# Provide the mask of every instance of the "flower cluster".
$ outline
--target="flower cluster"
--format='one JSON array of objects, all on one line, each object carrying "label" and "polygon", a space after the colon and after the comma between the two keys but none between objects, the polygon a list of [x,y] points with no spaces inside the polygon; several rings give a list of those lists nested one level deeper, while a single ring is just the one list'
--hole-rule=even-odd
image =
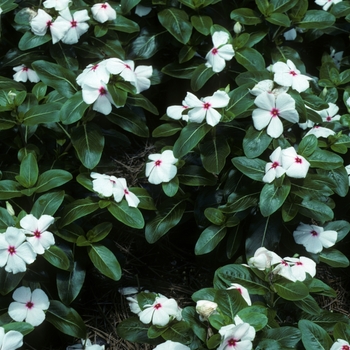
[{"label": "flower cluster", "polygon": [[54,222],[54,218],[48,215],[43,215],[38,219],[31,214],[24,216],[20,221],[21,229],[14,227],[8,227],[4,233],[0,234],[0,267],[4,267],[7,272],[17,273],[26,271],[26,264],[30,264],[34,262],[37,254],[44,254],[45,250],[49,249],[51,245],[55,244],[54,235],[46,229]]},{"label": "flower cluster", "polygon": [[[199,99],[192,93],[188,92],[181,106],[169,106],[166,112],[169,117],[177,120],[182,119],[186,121],[197,123],[202,123],[205,119],[208,125],[215,126],[220,122],[222,115],[215,108],[223,108],[227,106],[230,100],[229,95],[225,92],[220,90],[215,92],[212,96],[204,97],[206,98]],[[186,111],[187,115],[182,114]]]},{"label": "flower cluster", "polygon": [[112,175],[101,174],[93,172],[92,171],[91,176],[94,180],[92,182],[93,186],[93,190],[103,197],[109,198],[109,197],[113,196],[114,200],[119,203],[125,197],[127,202],[130,207],[137,207],[140,201],[134,193],[130,192],[127,186],[125,178],[117,178]]},{"label": "flower cluster", "polygon": [[265,174],[262,180],[267,183],[271,183],[271,182],[285,174],[290,177],[295,178],[305,178],[307,174],[310,164],[303,156],[297,154],[297,153],[293,147],[289,147],[282,150],[281,147],[277,147],[269,157],[271,161],[266,164],[265,169]]},{"label": "flower cluster", "polygon": [[82,87],[82,94],[84,102],[88,104],[93,104],[93,109],[107,116],[112,111],[112,104],[116,107],[122,107],[115,104],[107,86],[109,82],[111,74],[118,75],[135,87],[136,93],[139,93],[149,88],[151,83],[149,78],[152,76],[153,71],[152,66],[138,66],[135,70],[135,65],[133,61],[129,60],[124,61],[118,58],[110,58],[94,64],[89,64],[80,75],[76,79],[78,85]]},{"label": "flower cluster", "polygon": [[256,251],[253,257],[248,260],[248,265],[262,271],[272,269],[271,273],[276,274],[282,276],[291,281],[304,281],[306,278],[306,272],[312,277],[314,277],[316,273],[316,263],[312,259],[305,257],[288,257],[282,258],[275,253],[266,249],[265,247],[259,247]]}]

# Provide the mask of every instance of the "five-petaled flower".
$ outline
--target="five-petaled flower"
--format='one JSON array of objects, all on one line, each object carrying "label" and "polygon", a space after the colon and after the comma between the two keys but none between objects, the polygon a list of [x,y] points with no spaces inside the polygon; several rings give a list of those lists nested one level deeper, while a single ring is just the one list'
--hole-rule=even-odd
[{"label": "five-petaled flower", "polygon": [[68,8],[69,4],[72,1],[70,0],[47,0],[43,2],[43,6],[46,8],[55,8],[56,11],[61,11],[67,8]]},{"label": "five-petaled flower", "polygon": [[271,69],[274,74],[274,81],[278,84],[282,86],[286,86],[291,87],[298,92],[302,92],[306,90],[309,86],[309,80],[312,80],[312,78],[302,74],[299,71],[291,60],[287,60],[286,64],[285,62],[277,62],[272,65]]},{"label": "five-petaled flower", "polygon": [[23,230],[13,227],[8,227],[4,233],[0,234],[0,267],[5,267],[6,272],[11,272],[14,274],[26,271],[26,264],[30,264],[34,262],[36,258],[36,254],[33,249],[31,244],[29,242],[25,242],[26,237]]},{"label": "five-petaled flower", "polygon": [[101,61],[101,62],[93,64],[89,64],[83,71],[76,79],[78,85],[80,86],[84,86],[84,84],[88,85],[95,86],[97,80],[99,82],[101,81],[106,84],[109,82],[110,74],[110,73],[107,68],[107,60],[105,60]]},{"label": "five-petaled flower", "polygon": [[23,344],[23,336],[20,332],[13,330],[11,330],[5,333],[4,327],[0,327],[0,349],[3,350],[12,350],[19,349]]},{"label": "five-petaled flower", "polygon": [[280,263],[273,269],[272,273],[280,275],[294,282],[297,281],[303,281],[307,278],[306,272],[312,277],[314,277],[316,273],[316,263],[312,259],[305,257],[296,258],[292,257],[286,257],[281,259]]},{"label": "five-petaled flower", "polygon": [[109,5],[110,4],[106,2],[104,3],[98,3],[93,5],[91,9],[91,11],[95,20],[101,23],[104,23],[109,20],[115,20],[116,18],[116,11]]},{"label": "five-petaled flower", "polygon": [[163,296],[161,297],[156,297],[154,303],[151,305],[145,305],[145,307],[138,315],[142,323],[147,324],[151,323],[157,326],[164,326],[168,324],[171,319],[177,318],[178,314],[178,306],[177,302],[173,299],[169,299]]},{"label": "five-petaled flower", "polygon": [[252,342],[255,337],[255,329],[247,323],[242,322],[236,325],[235,324],[231,324],[220,328],[219,332],[222,338],[221,343],[217,350],[252,350]]},{"label": "five-petaled flower", "polygon": [[208,125],[215,126],[220,122],[221,114],[214,108],[222,108],[227,106],[229,102],[230,98],[226,92],[222,91],[217,91],[211,96],[206,97],[199,100],[193,93],[188,92],[183,103],[191,109],[188,112],[188,118],[190,122],[201,123],[205,118]]},{"label": "five-petaled flower", "polygon": [[304,138],[305,137],[309,135],[315,135],[318,139],[319,137],[328,138],[328,136],[329,136],[337,134],[332,130],[328,128],[317,125],[315,125],[305,134]]},{"label": "five-petaled flower", "polygon": [[323,227],[318,226],[314,225],[308,225],[301,222],[293,233],[293,236],[296,243],[301,244],[305,247],[306,251],[316,254],[322,252],[323,248],[327,248],[332,247],[336,243],[338,234],[337,235],[337,231],[331,230],[327,230],[325,231]]},{"label": "five-petaled flower", "polygon": [[330,350],[350,350],[350,346],[349,342],[346,341],[342,339],[337,339],[337,341],[331,346]]},{"label": "five-petaled flower", "polygon": [[308,172],[310,164],[303,156],[297,154],[297,153],[293,147],[289,147],[287,148],[282,150],[282,167],[286,169],[286,175],[293,178],[305,178]]},{"label": "five-petaled flower", "polygon": [[279,117],[281,117],[293,123],[297,123],[299,120],[299,115],[295,108],[295,101],[288,93],[281,93],[276,96],[273,94],[266,92],[261,92],[256,98],[254,102],[258,108],[254,109],[252,115],[254,127],[258,130],[262,130],[263,128],[267,127],[266,133],[273,138],[277,138],[283,134],[283,124]]},{"label": "five-petaled flower", "polygon": [[342,1],[343,0],[315,0],[315,3],[320,6],[322,6],[323,10],[326,11],[329,9],[332,4],[336,4]]},{"label": "five-petaled flower", "polygon": [[29,287],[22,286],[15,290],[12,297],[15,301],[10,304],[8,311],[10,317],[14,320],[18,322],[24,321],[29,323],[33,326],[38,326],[44,321],[45,317],[45,313],[44,311],[48,309],[50,304],[49,300],[45,292],[40,289],[35,289],[32,293]]},{"label": "five-petaled flower", "polygon": [[265,174],[263,178],[263,182],[270,183],[277,178],[281,177],[286,171],[287,170],[282,167],[282,151],[280,145],[279,147],[275,149],[269,158],[270,158],[271,162],[268,162],[265,167]]},{"label": "five-petaled flower", "polygon": [[332,122],[340,120],[341,116],[337,114],[339,110],[339,107],[333,103],[330,102],[328,103],[329,107],[323,110],[317,112],[322,118],[323,122]]},{"label": "five-petaled flower", "polygon": [[36,72],[23,64],[22,65],[14,67],[13,66],[13,70],[16,72],[13,76],[13,79],[18,82],[27,82],[28,79],[31,82],[35,82],[35,83],[40,81],[40,79]]},{"label": "five-petaled flower", "polygon": [[30,235],[26,237],[27,241],[32,245],[34,251],[38,254],[44,254],[45,250],[49,249],[53,245],[55,244],[55,240],[53,235],[51,232],[47,231],[48,227],[54,223],[54,218],[49,215],[43,215],[38,219],[31,214],[24,216],[20,221],[20,225],[23,229],[23,233]]},{"label": "five-petaled flower", "polygon": [[211,67],[214,72],[221,72],[225,68],[226,62],[231,60],[235,54],[235,52],[232,45],[228,43],[229,39],[228,33],[221,31],[217,31],[212,35],[212,39],[214,47],[209,51],[205,57],[207,61],[206,66]]},{"label": "five-petaled flower", "polygon": [[183,343],[176,342],[169,340],[167,340],[167,341],[158,345],[153,349],[156,350],[189,350],[191,349],[187,346],[182,344]]},{"label": "five-petaled flower", "polygon": [[173,150],[166,150],[159,154],[152,154],[147,157],[151,162],[146,163],[146,167],[145,172],[147,178],[148,176],[148,181],[153,184],[159,184],[163,182],[168,182],[175,177],[177,172],[177,167],[174,165],[177,163],[178,159],[174,157]]}]

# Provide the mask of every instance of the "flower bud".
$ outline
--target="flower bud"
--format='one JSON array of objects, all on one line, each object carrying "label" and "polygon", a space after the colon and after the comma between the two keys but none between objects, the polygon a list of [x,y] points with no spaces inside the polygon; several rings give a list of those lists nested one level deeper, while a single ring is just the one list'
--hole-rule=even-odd
[{"label": "flower bud", "polygon": [[242,25],[238,22],[236,22],[233,28],[233,29],[236,34],[240,34],[242,31]]},{"label": "flower bud", "polygon": [[6,202],[6,209],[11,216],[14,216],[15,214],[15,212],[11,204],[7,201]]},{"label": "flower bud", "polygon": [[206,319],[215,311],[218,305],[217,303],[206,300],[199,300],[198,302],[197,300],[196,310],[199,315]]}]

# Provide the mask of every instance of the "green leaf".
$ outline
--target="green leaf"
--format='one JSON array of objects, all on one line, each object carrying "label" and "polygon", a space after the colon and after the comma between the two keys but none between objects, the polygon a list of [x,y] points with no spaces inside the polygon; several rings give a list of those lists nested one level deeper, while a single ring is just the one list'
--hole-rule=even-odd
[{"label": "green leaf", "polygon": [[212,67],[208,67],[204,64],[200,64],[192,73],[190,79],[191,77],[191,88],[193,91],[197,91],[201,89],[207,82],[211,77],[215,75],[215,73],[212,69]]},{"label": "green leaf", "polygon": [[128,14],[130,11],[132,9],[137,5],[139,4],[141,0],[121,0],[120,3],[122,14]]},{"label": "green leaf", "polygon": [[260,307],[254,305],[245,308],[239,311],[237,315],[241,318],[243,322],[248,323],[257,331],[261,330],[262,329],[267,325],[268,321],[267,315],[263,313],[264,309]]},{"label": "green leaf", "polygon": [[290,27],[291,22],[288,16],[282,13],[271,13],[266,19],[267,21],[273,24],[284,27]]},{"label": "green leaf", "polygon": [[350,325],[340,322],[338,322],[334,327],[333,335],[334,339],[342,339],[348,342],[350,342]]},{"label": "green leaf", "polygon": [[319,306],[315,299],[310,295],[307,296],[307,297],[301,300],[295,301],[294,302],[295,305],[302,310],[308,313],[309,314],[315,315],[319,315],[320,314],[322,310]]},{"label": "green leaf", "polygon": [[190,306],[186,306],[182,311],[182,317],[185,322],[189,325],[195,334],[200,340],[204,342],[206,341],[206,337],[207,331],[205,327],[202,322],[198,319],[198,315],[194,307]]},{"label": "green leaf", "polygon": [[32,63],[33,68],[39,76],[42,82],[51,87],[55,89],[62,95],[69,98],[75,94],[77,90],[76,87],[76,74],[70,70],[62,67],[56,64],[42,60],[39,60]]},{"label": "green leaf", "polygon": [[308,10],[303,18],[297,25],[299,28],[308,29],[322,29],[331,27],[334,23],[336,19],[335,16],[330,13],[326,11],[320,10]]},{"label": "green leaf", "polygon": [[271,4],[273,8],[273,12],[281,12],[279,13],[285,12],[293,8],[299,1],[300,0],[271,0]]},{"label": "green leaf", "polygon": [[318,149],[317,149],[306,159],[310,162],[310,166],[314,168],[319,168],[327,170],[330,170],[335,169],[343,165],[343,160],[340,156],[329,151]]},{"label": "green leaf", "polygon": [[171,340],[175,342],[183,343],[188,344],[191,340],[193,336],[193,333],[186,321],[178,321],[178,322],[170,324],[167,329],[163,334],[162,332],[162,337],[166,340]]},{"label": "green leaf", "polygon": [[109,249],[102,245],[98,244],[93,244],[87,248],[89,256],[95,267],[104,275],[110,278],[115,281],[118,281],[121,277],[121,269],[119,263],[114,255]]},{"label": "green leaf", "polygon": [[180,183],[185,185],[192,186],[211,186],[217,184],[217,177],[203,169],[203,167],[195,165],[187,165],[178,170],[177,178],[178,177]]},{"label": "green leaf", "polygon": [[129,54],[131,58],[136,59],[148,59],[155,55],[162,47],[163,41],[164,43],[163,37],[166,32],[162,31],[163,32],[151,32],[146,28],[142,28],[140,35],[136,39],[131,42],[130,47],[130,52]]},{"label": "green leaf", "polygon": [[68,305],[72,303],[76,299],[82,288],[85,280],[86,271],[82,265],[79,261],[74,261],[73,265],[71,270],[67,272],[65,271],[57,271],[56,281],[58,293],[60,299],[64,304]]},{"label": "green leaf", "polygon": [[23,322],[12,322],[8,324],[2,325],[6,333],[12,330],[12,331],[16,331],[21,333],[22,335],[26,335],[30,333],[34,330],[34,326],[26,322],[22,321]]},{"label": "green leaf", "polygon": [[105,140],[103,135],[99,127],[95,124],[90,122],[90,123],[81,125],[75,128],[71,134],[71,141],[77,153],[79,159],[85,167],[89,169],[93,169],[99,163],[101,158]]},{"label": "green leaf", "polygon": [[9,293],[16,288],[21,281],[25,274],[25,272],[16,273],[16,274],[11,273],[7,272],[4,268],[0,268],[0,293],[3,297],[4,296]]},{"label": "green leaf", "polygon": [[172,228],[176,226],[180,221],[186,208],[186,202],[183,200],[177,200],[172,198],[162,204],[162,209],[157,213],[156,217],[151,220],[147,222],[145,229],[145,236],[148,243],[154,243],[160,239],[164,235]]},{"label": "green leaf", "polygon": [[158,115],[159,113],[156,106],[149,101],[146,97],[141,94],[135,94],[137,95],[129,96],[128,95],[127,102],[127,103],[133,106],[140,107],[150,112],[155,115]]},{"label": "green leaf", "polygon": [[349,188],[349,182],[348,175],[346,170],[343,166],[329,171],[322,170],[318,170],[318,173],[324,175],[328,176],[333,182],[334,184],[332,188],[339,196],[344,197],[347,195]]},{"label": "green leaf", "polygon": [[195,254],[197,255],[201,255],[206,254],[214,250],[215,248],[225,236],[228,229],[224,226],[220,226],[212,225],[208,227],[201,233],[201,234],[196,243],[195,248]]},{"label": "green leaf", "polygon": [[191,151],[203,138],[212,128],[207,123],[200,124],[194,123],[190,123],[184,127],[181,132],[179,138],[175,142],[173,150],[175,158],[181,158]]},{"label": "green leaf", "polygon": [[246,8],[238,8],[240,9],[233,10],[230,15],[231,19],[241,23],[241,24],[248,25],[254,25],[258,24],[262,22],[262,20],[257,12],[253,11],[252,9]]},{"label": "green leaf", "polygon": [[139,187],[132,187],[128,189],[137,196],[140,201],[139,205],[138,203],[138,208],[143,209],[152,210],[156,210],[156,208],[153,199],[147,191],[146,189]]},{"label": "green leaf", "polygon": [[300,320],[298,323],[298,328],[300,329],[302,336],[302,342],[307,350],[328,350],[332,346],[333,342],[327,332],[322,328],[316,324],[310,321],[306,320]]},{"label": "green leaf", "polygon": [[162,124],[155,128],[152,133],[152,137],[167,137],[171,136],[175,134],[179,131],[182,130],[182,126],[178,124],[174,123],[165,123],[167,124]]},{"label": "green leaf", "polygon": [[[162,68],[161,72],[167,75],[180,79],[191,79],[194,72],[197,68],[203,62],[202,59],[195,58],[190,61],[180,64],[177,62],[175,62],[168,64]],[[213,74],[214,76],[214,71]]]},{"label": "green leaf", "polygon": [[45,252],[42,256],[52,265],[60,269],[64,270],[68,270],[70,266],[70,263],[68,258],[65,252],[60,248],[56,245],[52,245],[49,249],[45,250]]},{"label": "green leaf", "polygon": [[243,140],[243,148],[245,155],[249,158],[255,158],[259,156],[267,149],[271,142],[272,138],[266,133],[266,129],[260,131],[256,130],[253,126],[250,126],[247,131],[245,136]]},{"label": "green leaf", "polygon": [[218,290],[215,295],[214,301],[219,305],[220,310],[223,314],[227,316],[233,321],[237,314],[248,305],[240,293],[237,289],[231,289],[229,290]]},{"label": "green leaf", "polygon": [[286,199],[290,191],[291,185],[290,180],[286,177],[282,185],[277,185],[274,183],[269,184],[265,184],[261,191],[259,205],[260,210],[262,215],[266,217],[269,216],[278,210],[282,206]]},{"label": "green leaf", "polygon": [[18,45],[19,49],[23,51],[31,49],[36,47],[41,46],[50,41],[51,41],[51,35],[47,34],[43,36],[39,36],[34,34],[30,31],[27,31],[21,38],[18,43]]},{"label": "green leaf", "polygon": [[1,180],[0,183],[0,200],[5,200],[17,197],[21,197],[22,193],[20,191],[20,185],[18,182],[11,180]]},{"label": "green leaf", "polygon": [[135,22],[119,14],[118,13],[116,20],[112,21],[108,23],[108,28],[113,30],[122,32],[127,33],[133,33],[141,31],[139,25]]},{"label": "green leaf", "polygon": [[304,157],[308,157],[316,150],[318,143],[317,137],[314,135],[308,135],[302,139],[298,147],[298,154]]},{"label": "green leaf", "polygon": [[257,71],[265,69],[266,65],[263,57],[258,51],[252,48],[248,47],[243,47],[243,48],[236,51],[235,55],[236,61],[249,71]]},{"label": "green leaf", "polygon": [[167,29],[177,40],[183,44],[187,44],[191,36],[192,32],[192,24],[189,22],[187,13],[183,10],[178,9],[171,7],[173,8],[168,8],[163,10],[158,13],[158,18],[161,25]]},{"label": "green leaf", "polygon": [[179,178],[176,176],[168,182],[162,182],[162,189],[164,192],[168,197],[172,197],[175,196],[178,191],[179,187]]},{"label": "green leaf", "polygon": [[56,300],[51,300],[49,309],[47,311],[46,316],[46,320],[52,324],[56,328],[63,333],[69,335],[73,337],[86,339],[87,333],[84,321],[82,319],[78,313],[72,308],[64,305],[60,302]]},{"label": "green leaf", "polygon": [[226,220],[226,216],[223,214],[221,210],[214,208],[209,208],[206,208],[204,212],[205,216],[209,221],[215,225],[219,226],[224,224]]},{"label": "green leaf", "polygon": [[280,297],[286,300],[293,301],[301,300],[308,296],[309,292],[308,288],[305,284],[299,281],[292,282],[290,281],[278,281],[280,282],[273,283],[273,285],[272,286],[277,293]]},{"label": "green leaf", "polygon": [[110,232],[112,228],[112,224],[109,222],[104,222],[97,225],[87,232],[86,236],[88,240],[92,243],[98,242],[102,240],[106,237],[107,237]]},{"label": "green leaf", "polygon": [[60,121],[59,116],[61,107],[61,103],[51,102],[53,103],[48,103],[31,107],[24,115],[23,120],[23,124],[27,126],[34,126],[38,124],[47,124]]},{"label": "green leaf", "polygon": [[339,220],[335,221],[329,222],[324,226],[324,230],[326,231],[331,230],[337,231],[337,242],[338,242],[345,238],[349,232],[350,230],[350,223],[344,220]]},{"label": "green leaf", "polygon": [[320,254],[319,252],[319,257],[320,261],[325,263],[333,267],[340,267],[344,268],[349,266],[349,261],[347,257],[341,252],[333,248],[327,248],[329,249],[324,249]]},{"label": "green leaf", "polygon": [[234,166],[245,175],[254,180],[258,181],[262,181],[262,179],[265,174],[265,170],[266,162],[262,160],[257,158],[253,159],[250,159],[246,157],[236,157],[231,160]]},{"label": "green leaf", "polygon": [[127,204],[126,200],[123,200],[119,203],[111,202],[111,203],[107,208],[110,213],[118,220],[128,226],[134,228],[140,229],[144,227],[144,220],[142,214],[138,208],[129,207],[128,202]]},{"label": "green leaf", "polygon": [[20,172],[19,176],[16,176],[17,181],[20,182],[23,187],[29,188],[35,185],[37,181],[38,177],[38,166],[37,162],[36,157],[31,151],[30,153],[26,154],[22,160],[21,163],[20,168]]},{"label": "green leaf", "polygon": [[68,172],[64,170],[58,169],[52,169],[46,171],[40,175],[36,184],[36,188],[35,192],[38,193],[46,192],[53,188],[55,188],[60,186],[68,182],[72,179],[72,175]]},{"label": "green leaf", "polygon": [[13,216],[10,215],[8,211],[4,208],[0,207],[0,232],[4,232],[10,226],[15,226],[15,222]]},{"label": "green leaf", "polygon": [[64,191],[61,191],[57,192],[52,192],[46,193],[38,198],[35,202],[32,208],[31,212],[35,217],[40,218],[40,216],[45,215],[49,215],[53,216],[59,208],[61,205],[63,201],[65,192]]},{"label": "green leaf", "polygon": [[299,208],[299,213],[315,220],[322,222],[333,220],[334,214],[331,208],[326,204],[318,200],[308,199],[310,198],[304,198],[300,204],[298,204]]},{"label": "green leaf", "polygon": [[194,28],[200,33],[206,36],[210,34],[210,29],[213,24],[212,18],[208,16],[198,15],[195,15],[191,16],[191,22]]},{"label": "green leaf", "polygon": [[217,137],[213,137],[199,145],[201,156],[202,163],[205,170],[210,173],[219,174],[222,170],[225,165],[227,156],[230,154],[230,148],[226,138]]},{"label": "green leaf", "polygon": [[83,116],[86,110],[89,106],[89,105],[84,102],[82,96],[82,91],[78,91],[71,97],[62,105],[59,110],[59,119],[62,123],[67,125],[79,121]]},{"label": "green leaf", "polygon": [[300,330],[294,327],[287,326],[283,326],[283,327],[267,329],[264,333],[264,337],[278,341],[279,345],[284,348],[295,348],[297,343],[299,342],[301,338],[301,334]]}]

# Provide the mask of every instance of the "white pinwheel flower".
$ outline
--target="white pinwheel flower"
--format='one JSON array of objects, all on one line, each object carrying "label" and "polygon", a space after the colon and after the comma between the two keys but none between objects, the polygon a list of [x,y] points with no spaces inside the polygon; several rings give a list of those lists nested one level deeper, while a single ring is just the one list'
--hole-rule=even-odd
[{"label": "white pinwheel flower", "polygon": [[231,286],[226,289],[229,290],[234,289],[238,290],[241,295],[248,305],[251,306],[252,304],[248,290],[243,286],[237,283],[231,283]]},{"label": "white pinwheel flower", "polygon": [[189,350],[191,349],[187,346],[182,344],[183,343],[176,342],[169,340],[167,340],[167,341],[158,345],[153,349],[156,350]]},{"label": "white pinwheel flower", "polygon": [[55,219],[49,215],[43,215],[38,219],[31,214],[24,216],[20,221],[20,225],[23,229],[23,233],[31,235],[28,237],[26,237],[27,241],[32,245],[34,251],[38,254],[44,254],[47,249],[51,246],[55,244],[55,240],[53,234],[47,230],[49,226],[53,224]]},{"label": "white pinwheel flower", "polygon": [[137,207],[140,201],[134,193],[130,192],[127,186],[125,178],[117,178],[115,183],[113,185],[113,195],[115,202],[120,202],[125,196],[125,198],[127,202],[130,207]]},{"label": "white pinwheel flower", "polygon": [[72,345],[67,347],[66,350],[105,350],[105,346],[104,345],[92,344],[91,340],[89,339],[81,339],[81,343],[79,344]]},{"label": "white pinwheel flower", "polygon": [[47,0],[43,2],[43,6],[46,8],[53,8],[57,11],[61,11],[67,8],[68,8],[69,4],[72,1],[68,0]]},{"label": "white pinwheel flower", "polygon": [[277,178],[281,177],[286,171],[282,166],[282,151],[280,145],[279,147],[275,149],[269,158],[270,158],[271,162],[268,162],[265,167],[265,174],[262,180],[263,182],[270,183],[276,179]]},{"label": "white pinwheel flower", "polygon": [[153,184],[159,184],[163,182],[168,182],[175,177],[177,172],[177,167],[174,165],[177,163],[178,159],[174,157],[172,150],[167,150],[159,154],[152,154],[147,157],[151,162],[146,163],[146,168],[145,173],[148,178],[148,181]]},{"label": "white pinwheel flower", "polygon": [[13,67],[13,69],[16,73],[13,75],[13,79],[18,82],[27,82],[28,79],[31,82],[35,82],[35,83],[40,81],[40,79],[36,72],[23,64],[22,65],[15,67]]},{"label": "white pinwheel flower", "polygon": [[298,92],[302,92],[306,90],[309,86],[309,80],[312,80],[312,78],[302,74],[299,71],[291,60],[287,60],[287,63],[281,62],[277,62],[273,65],[271,69],[274,74],[274,81],[278,84],[282,86],[286,86],[291,87]]},{"label": "white pinwheel flower", "polygon": [[299,115],[295,108],[295,101],[288,93],[282,93],[276,96],[267,92],[263,92],[257,96],[254,102],[257,107],[252,113],[252,117],[254,126],[257,130],[261,130],[267,127],[266,133],[273,138],[277,138],[281,136],[283,132],[283,125],[280,117],[290,122],[295,123],[299,122]]},{"label": "white pinwheel flower", "polygon": [[163,296],[161,297],[157,297],[152,305],[145,305],[145,307],[138,315],[142,323],[147,324],[151,323],[157,326],[164,326],[168,324],[170,320],[174,319],[178,313],[178,306],[177,302],[173,299],[169,299]]},{"label": "white pinwheel flower", "polygon": [[350,350],[350,346],[349,342],[346,341],[342,339],[337,339],[337,341],[331,346],[330,350]]},{"label": "white pinwheel flower", "polygon": [[101,23],[104,23],[109,20],[115,20],[117,15],[116,16],[116,11],[109,5],[110,4],[106,2],[104,3],[98,3],[93,5],[91,9],[91,11],[95,20]]},{"label": "white pinwheel flower", "polygon": [[23,344],[23,336],[20,332],[13,330],[11,330],[5,333],[4,327],[0,327],[0,349],[3,350],[12,350],[19,349]]},{"label": "white pinwheel flower", "polygon": [[324,231],[324,228],[319,226],[313,225],[308,225],[301,222],[293,233],[294,240],[298,244],[302,244],[308,252],[316,254],[322,252],[323,248],[327,248],[332,247],[336,243],[338,234],[337,235],[337,231],[331,230]]},{"label": "white pinwheel flower", "polygon": [[293,147],[288,147],[290,148],[284,149],[282,151],[282,165],[285,170],[286,168],[286,175],[290,177],[297,178],[305,178],[309,169],[310,163],[302,156],[298,155]]},{"label": "white pinwheel flower", "polygon": [[31,244],[25,241],[26,237],[23,230],[13,227],[8,227],[5,233],[0,234],[0,267],[5,267],[6,272],[11,272],[14,274],[26,271],[26,264],[30,264],[34,262],[36,258],[36,254],[33,249]]},{"label": "white pinwheel flower", "polygon": [[232,324],[220,328],[219,332],[222,338],[221,343],[217,350],[251,350],[253,347],[252,341],[254,340],[255,336],[255,329],[247,323],[242,322],[236,325]]},{"label": "white pinwheel flower", "polygon": [[102,80],[93,85],[87,84],[82,85],[82,96],[85,103],[89,104],[93,104],[93,110],[94,110],[103,114],[106,115],[110,114],[112,110],[112,103],[116,108],[120,107],[115,104],[111,95],[108,90],[107,86]]},{"label": "white pinwheel flower", "polygon": [[328,136],[335,135],[336,133],[336,132],[328,128],[319,126],[320,125],[315,125],[306,133],[304,137],[305,137],[309,135],[315,135],[318,139],[319,137],[328,138]]},{"label": "white pinwheel flower", "polygon": [[274,88],[274,81],[270,80],[271,79],[267,79],[259,82],[251,89],[249,91],[252,95],[257,96],[264,92],[271,93],[277,97],[279,94],[286,93],[290,87],[280,86]]},{"label": "white pinwheel flower", "polygon": [[312,259],[305,257],[302,256],[298,258],[289,257],[285,257],[284,260],[288,262],[291,266],[291,270],[292,274],[297,281],[304,281],[306,278],[306,273],[308,273],[313,278],[316,274],[316,264]]},{"label": "white pinwheel flower", "polygon": [[341,116],[337,114],[339,110],[339,107],[333,103],[329,102],[328,104],[329,106],[328,108],[317,112],[322,118],[323,122],[331,122],[340,120]]},{"label": "white pinwheel flower", "polygon": [[74,44],[78,42],[80,37],[88,30],[89,26],[86,22],[90,18],[86,9],[77,11],[72,15],[69,9],[67,8],[59,12],[61,16],[58,16],[54,23],[56,28],[64,28],[64,35],[61,39],[63,43],[68,44]]},{"label": "white pinwheel flower", "polygon": [[251,257],[248,261],[248,265],[262,271],[270,268],[274,265],[278,263],[282,260],[282,258],[272,251],[267,250],[265,247],[260,247],[255,252],[253,257]]},{"label": "white pinwheel flower", "polygon": [[226,62],[231,60],[235,54],[232,44],[228,44],[229,36],[226,32],[222,31],[216,31],[212,36],[212,40],[214,47],[209,51],[205,57],[207,61],[206,66],[211,67],[214,72],[221,72],[225,68]]},{"label": "white pinwheel flower", "polygon": [[105,83],[106,85],[109,81],[110,75],[110,73],[107,68],[106,64],[106,60],[104,60],[100,62],[95,64],[89,64],[84,70],[76,79],[77,83],[79,86],[83,86],[85,84],[93,86],[96,84],[96,81],[101,81]]},{"label": "white pinwheel flower", "polygon": [[297,280],[295,276],[293,275],[291,267],[292,267],[292,263],[291,265],[287,260],[283,259],[282,258],[278,265],[276,265],[272,271],[273,274],[277,274],[284,277],[289,280],[294,282]]},{"label": "white pinwheel flower", "polygon": [[342,1],[343,0],[315,0],[315,3],[320,6],[322,6],[322,7],[324,11],[328,11],[328,10],[331,6],[332,4],[336,4]]},{"label": "white pinwheel flower", "polygon": [[193,93],[187,92],[184,102],[190,109],[188,112],[188,117],[190,122],[201,123],[205,118],[208,125],[214,126],[218,124],[221,119],[221,114],[214,108],[222,108],[227,106],[229,102],[230,98],[226,92],[218,90],[211,96],[206,97],[199,100]]},{"label": "white pinwheel flower", "polygon": [[196,311],[202,318],[206,319],[212,314],[215,312],[218,306],[218,304],[214,302],[206,300],[198,300],[196,303]]},{"label": "white pinwheel flower", "polygon": [[45,312],[49,307],[50,303],[48,298],[45,292],[40,289],[35,289],[32,293],[29,287],[22,286],[15,290],[12,297],[15,301],[10,304],[8,311],[10,317],[14,320],[18,322],[24,321],[29,323],[33,326],[38,326],[44,321],[45,317]]},{"label": "white pinwheel flower", "polygon": [[113,192],[114,184],[116,183],[117,179],[116,177],[104,174],[101,174],[93,172],[89,175],[94,179],[92,182],[93,186],[93,190],[102,196],[107,198],[112,196]]}]

